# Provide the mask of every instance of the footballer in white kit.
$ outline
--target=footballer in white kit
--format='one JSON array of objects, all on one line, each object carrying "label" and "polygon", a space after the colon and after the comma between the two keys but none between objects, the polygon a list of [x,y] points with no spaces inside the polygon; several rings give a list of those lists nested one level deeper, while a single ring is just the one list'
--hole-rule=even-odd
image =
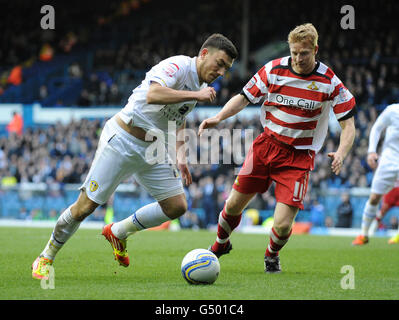
[{"label": "footballer in white kit", "polygon": [[[139,209],[129,217],[119,222],[106,225],[103,229],[102,233],[112,246],[115,259],[123,266],[129,266],[129,259],[126,248],[127,237],[138,231],[157,226],[169,220],[176,219],[187,211],[187,204],[182,183],[182,177],[188,185],[193,181],[183,154],[177,157],[177,167],[170,161],[166,144],[172,138],[176,139],[177,132],[184,129],[186,116],[195,106],[197,102],[213,102],[216,97],[216,91],[208,85],[224,74],[232,65],[238,54],[232,42],[221,34],[213,34],[205,41],[196,57],[178,55],[162,61],[151,69],[138,87],[134,89],[125,107],[105,123],[94,159],[86,179],[80,188],[81,192],[77,201],[62,213],[45,248],[32,265],[32,277],[39,279],[47,279],[52,264],[58,251],[79,227],[80,223],[100,205],[106,203],[119,184],[131,175],[157,200]],[[153,142],[164,144],[165,152],[165,161],[155,161],[146,151]],[[176,148],[179,149],[184,142],[176,141]],[[181,179],[177,170],[181,173]]]},{"label": "footballer in white kit", "polygon": [[[133,175],[138,183],[145,188],[149,194],[159,201],[184,193],[181,179],[174,164],[166,158],[159,163],[154,163],[146,151],[153,141],[143,141],[133,136],[121,128],[114,117],[107,122],[101,135],[98,150],[93,164],[81,188],[86,189],[87,196],[96,203],[105,204],[118,185],[128,177]],[[126,125],[139,127],[158,136],[164,136],[166,144],[170,135],[176,136],[176,129],[172,132],[168,126],[172,121],[173,128],[179,128],[184,124],[186,116],[195,106],[198,101],[192,100],[163,105],[146,103],[147,94],[153,81],[164,87],[172,88],[176,90],[197,91],[207,87],[207,83],[200,84],[196,69],[196,63],[197,57],[190,57],[181,55],[172,57],[162,61],[151,69],[138,87],[134,89],[126,105],[117,115]],[[168,156],[165,146],[165,155]]]},{"label": "footballer in white kit", "polygon": [[[372,169],[376,169],[372,182],[371,189],[371,193],[369,199],[364,208],[362,219],[362,229],[361,234],[351,243],[354,245],[363,245],[369,242],[368,233],[372,221],[376,218],[378,207],[383,195],[387,193],[395,186],[395,182],[399,179],[399,104],[391,104],[385,108],[383,112],[379,115],[370,132],[367,162]],[[385,129],[385,138],[383,144],[380,158],[377,153],[377,148],[381,135]]]}]

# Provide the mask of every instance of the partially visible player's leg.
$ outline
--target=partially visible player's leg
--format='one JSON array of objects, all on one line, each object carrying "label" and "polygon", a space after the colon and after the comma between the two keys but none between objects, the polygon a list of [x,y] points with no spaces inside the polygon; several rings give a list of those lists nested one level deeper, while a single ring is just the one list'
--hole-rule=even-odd
[{"label": "partially visible player's leg", "polygon": [[[384,198],[384,202],[386,200],[387,204],[386,202],[387,211],[393,207],[399,206],[399,188],[396,187],[396,188],[391,191],[388,195],[387,199]],[[388,244],[399,244],[399,225],[397,234],[392,237],[388,240]]]},{"label": "partially visible player's leg", "polygon": [[399,228],[398,226],[398,230],[397,234],[392,237],[388,240],[388,244],[399,244]]},{"label": "partially visible player's leg", "polygon": [[392,204],[388,203],[383,200],[380,210],[377,213],[376,218],[378,222],[379,223],[380,223],[387,213],[393,206]]},{"label": "partially visible player's leg", "polygon": [[368,233],[370,226],[370,225],[377,215],[379,204],[381,200],[383,195],[375,193],[371,193],[368,201],[365,206],[363,213],[362,220],[362,228],[361,226],[362,231],[361,234],[366,237],[368,237]]},{"label": "partially visible player's leg", "polygon": [[388,240],[388,244],[399,244],[399,230],[398,228],[398,233],[392,237]]},{"label": "partially visible player's leg", "polygon": [[367,202],[363,211],[361,229],[361,234],[355,238],[351,245],[363,245],[369,243],[369,232],[370,226],[374,219],[377,217],[378,207],[383,195],[388,193],[394,186],[395,182],[397,179],[397,171],[395,170],[395,166],[391,165],[392,161],[383,154],[380,158],[379,164],[373,178],[371,188],[371,193],[368,202]]},{"label": "partially visible player's leg", "polygon": [[382,197],[382,194],[371,193],[369,198],[364,208],[362,217],[361,230],[361,234],[356,237],[352,242],[352,245],[358,246],[367,244],[369,241],[369,230],[372,223],[377,215],[379,203]]},{"label": "partially visible player's leg", "polygon": [[386,194],[384,196],[382,200],[381,208],[380,209],[377,213],[376,219],[379,226],[382,222],[382,218],[383,219],[390,209],[396,206],[399,206],[399,188],[395,187],[390,191]]},{"label": "partially visible player's leg", "polygon": [[371,224],[369,228],[369,232],[373,233],[381,227],[383,227],[382,220],[387,213],[393,206],[385,201],[386,195],[383,198],[382,203],[380,208],[377,212],[375,219]]},{"label": "partially visible player's leg", "polygon": [[242,212],[256,193],[250,193],[248,194],[242,193],[234,189],[232,189],[223,209],[219,216],[217,233],[217,237],[215,242],[209,249],[219,257],[224,254],[228,253],[232,247],[229,239],[232,232],[239,224],[241,220]]}]

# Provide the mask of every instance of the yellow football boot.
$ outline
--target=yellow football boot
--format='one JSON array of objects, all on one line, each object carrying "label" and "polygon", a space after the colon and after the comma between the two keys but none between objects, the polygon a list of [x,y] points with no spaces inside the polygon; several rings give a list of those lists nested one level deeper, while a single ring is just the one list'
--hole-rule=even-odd
[{"label": "yellow football boot", "polygon": [[53,260],[48,259],[48,258],[38,256],[32,265],[32,277],[36,279],[43,279],[48,280],[49,276],[49,267],[53,265]]},{"label": "yellow football boot", "polygon": [[399,233],[397,234],[388,240],[388,244],[398,244],[399,242]]}]

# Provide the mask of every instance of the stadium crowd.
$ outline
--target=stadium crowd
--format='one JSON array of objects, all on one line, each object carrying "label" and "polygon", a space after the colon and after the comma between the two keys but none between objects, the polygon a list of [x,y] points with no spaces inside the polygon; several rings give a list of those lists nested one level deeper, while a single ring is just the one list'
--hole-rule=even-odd
[{"label": "stadium crowd", "polygon": [[[93,159],[101,130],[105,120],[87,120],[83,119],[65,124],[59,123],[45,127],[27,128],[22,136],[12,133],[0,138],[0,176],[4,179],[10,177],[19,183],[26,182],[39,183],[43,182],[49,185],[58,184],[61,190],[63,185],[68,183],[79,184],[83,182]],[[367,134],[371,127],[372,123],[367,121],[361,109],[358,114],[357,146],[345,162],[342,172],[338,177],[332,174],[327,154],[336,147],[338,136],[330,135],[325,146],[316,157],[315,164],[315,170],[312,172],[307,201],[309,210],[318,196],[317,190],[336,187],[345,188],[370,186],[372,172],[365,162],[368,142]],[[224,139],[220,138],[219,143],[219,162],[211,164],[191,164],[193,183],[187,190],[191,208],[203,208],[208,215],[206,219],[208,223],[216,223],[216,217],[228,195],[235,178],[235,168],[239,167],[242,163],[235,161],[232,156],[226,161],[232,164],[222,163],[226,147]],[[234,129],[253,130],[253,138],[261,132],[261,126],[258,116],[251,119],[242,118],[220,124],[217,129],[226,129],[230,132]],[[250,207],[262,210],[272,210],[275,204],[273,186],[269,191],[256,197]],[[201,120],[196,117],[187,124],[188,129],[197,130]],[[239,141],[233,141],[232,144],[242,145],[242,157],[245,153],[244,148],[246,142],[242,133]],[[133,177],[124,182],[137,185]],[[207,150],[198,147],[198,157]],[[199,147],[205,145],[197,143]]]},{"label": "stadium crowd", "polygon": [[[205,37],[213,32],[221,32],[231,39],[237,47],[241,48],[242,1],[199,2],[195,11],[187,1],[178,0],[167,2],[151,0],[121,0],[110,3],[98,1],[95,7],[88,2],[75,7],[73,1],[57,4],[57,26],[55,30],[38,30],[33,25],[40,17],[40,8],[34,3],[24,5],[23,13],[17,2],[8,5],[9,15],[1,23],[5,31],[0,53],[3,62],[1,67],[0,96],[13,84],[9,82],[13,69],[19,65],[31,66],[36,60],[49,61],[62,54],[85,53],[88,58],[69,63],[67,77],[83,79],[83,83],[78,96],[72,104],[85,106],[108,105],[124,105],[134,86],[138,84],[147,70],[162,59],[176,54],[197,55],[199,47]],[[310,20],[319,30],[319,59],[329,65],[354,94],[359,105],[380,105],[398,98],[399,88],[396,80],[399,75],[399,47],[397,43],[398,31],[395,25],[399,4],[395,2],[388,2],[383,7],[372,1],[354,1],[356,24],[354,30],[343,30],[340,26],[342,1],[324,3],[322,9],[312,0],[305,3],[293,2],[284,5],[284,15],[279,12],[282,4],[278,1],[259,1],[251,0],[250,4],[249,37],[249,60],[247,74],[242,74],[235,68],[215,85],[219,93],[216,105],[224,104],[230,96],[240,90],[247,80],[265,61],[257,61],[255,55],[257,50],[274,41],[285,41],[286,34],[292,26],[293,17],[297,17],[297,24]],[[44,82],[38,87],[36,95],[37,101],[44,101],[51,93],[45,80],[37,79]],[[261,19],[257,12],[265,12],[266,16],[279,17],[279,23],[275,24],[272,19]],[[6,20],[22,14],[31,15],[32,19]],[[228,7],[229,14],[220,19],[219,14]],[[23,70],[21,86],[28,80]],[[50,56],[43,53],[50,47]],[[199,19],[207,21],[200,24],[196,23]],[[39,77],[36,73],[27,77]],[[363,38],[367,33],[367,43]],[[61,99],[57,104],[64,104]]]},{"label": "stadium crowd", "polygon": [[[95,5],[74,1],[56,4],[56,30],[37,30],[34,25],[42,18],[37,4],[24,4],[25,11],[32,19],[9,20],[21,13],[18,0],[8,4],[9,15],[0,24],[5,31],[1,39],[0,98],[11,86],[22,85],[28,80],[22,71],[21,83],[17,84],[9,81],[14,68],[21,65],[25,68],[32,66],[36,60],[55,60],[57,55],[84,52],[91,58],[72,62],[67,67],[67,77],[82,79],[83,85],[74,104],[79,106],[116,105],[123,107],[132,90],[151,66],[169,56],[177,54],[196,55],[200,44],[208,34],[221,31],[240,48],[242,2],[227,0],[198,3],[196,10],[192,10],[192,4],[182,0],[169,2],[150,0],[122,0],[110,3],[98,1]],[[234,94],[239,92],[248,79],[261,65],[256,59],[255,52],[269,42],[285,40],[287,32],[292,26],[292,17],[299,17],[296,24],[310,20],[319,30],[319,59],[331,67],[357,99],[355,148],[346,160],[340,176],[333,176],[326,153],[337,149],[338,132],[331,131],[322,150],[317,156],[308,194],[308,208],[317,207],[317,193],[312,191],[328,187],[370,187],[372,172],[365,162],[367,151],[369,131],[376,118],[386,104],[399,100],[399,58],[398,29],[394,28],[399,4],[395,2],[388,2],[383,7],[371,0],[354,2],[356,13],[356,29],[343,31],[340,27],[342,2],[325,2],[321,10],[316,1],[284,3],[284,11],[280,1],[254,1],[250,1],[250,53],[247,74],[242,75],[235,67],[214,85],[219,95],[214,105],[222,105]],[[0,138],[0,177],[14,177],[17,182],[79,183],[83,181],[95,152],[103,121],[81,120],[64,125],[60,123],[46,127],[27,128],[22,136],[13,134]],[[188,189],[191,206],[195,208],[203,207],[209,215],[208,222],[214,223],[234,180],[234,165],[216,165],[192,165],[194,183]],[[219,128],[252,128],[259,133],[261,129],[259,118],[222,124]],[[260,209],[273,209],[273,186],[267,193],[257,196],[251,205]],[[45,81],[38,86],[36,101],[41,102],[51,94]],[[198,128],[199,118],[188,123],[188,128]],[[226,7],[231,11],[220,19],[220,14]],[[36,74],[32,74],[39,82],[44,80]],[[50,57],[43,54],[50,48]],[[171,10],[171,4],[180,10]],[[274,20],[276,16],[279,21],[277,25]],[[206,18],[206,22],[196,23]]]}]

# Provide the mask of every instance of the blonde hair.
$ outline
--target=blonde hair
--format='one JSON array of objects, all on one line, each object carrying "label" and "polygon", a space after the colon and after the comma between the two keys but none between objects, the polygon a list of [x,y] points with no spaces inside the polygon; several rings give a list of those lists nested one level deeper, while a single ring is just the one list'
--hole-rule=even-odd
[{"label": "blonde hair", "polygon": [[314,49],[317,45],[318,43],[318,33],[315,27],[311,23],[307,23],[295,27],[289,34],[288,37],[288,43],[295,43],[305,41],[309,41],[311,45],[312,45]]}]

